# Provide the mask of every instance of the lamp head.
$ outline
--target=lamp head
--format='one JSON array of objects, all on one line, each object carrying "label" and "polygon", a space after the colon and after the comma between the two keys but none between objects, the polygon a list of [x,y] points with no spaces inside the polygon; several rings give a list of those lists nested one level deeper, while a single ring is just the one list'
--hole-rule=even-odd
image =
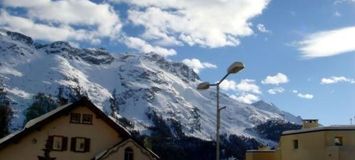
[{"label": "lamp head", "polygon": [[210,83],[206,82],[202,82],[204,83],[200,83],[197,87],[198,90],[204,90],[209,88],[210,87]]},{"label": "lamp head", "polygon": [[236,73],[243,69],[244,67],[243,63],[239,62],[234,62],[234,63],[230,65],[227,71],[229,73]]}]

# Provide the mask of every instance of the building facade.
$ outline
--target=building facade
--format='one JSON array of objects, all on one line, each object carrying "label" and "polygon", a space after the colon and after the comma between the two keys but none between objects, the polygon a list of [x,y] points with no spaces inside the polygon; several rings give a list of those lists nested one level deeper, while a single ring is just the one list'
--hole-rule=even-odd
[{"label": "building facade", "polygon": [[278,157],[274,157],[278,155],[274,153],[277,151],[273,150],[250,150],[246,152],[246,160],[276,160],[277,158]]},{"label": "building facade", "polygon": [[318,120],[304,120],[303,128],[300,130],[286,131],[281,135],[280,141],[279,148],[275,150],[268,150],[266,156],[265,151],[261,152],[257,150],[253,150],[247,151],[246,156],[246,160],[354,160],[355,156],[355,126],[351,125],[318,127]]},{"label": "building facade", "polygon": [[160,158],[157,155],[134,140],[128,131],[106,115],[85,97],[80,100],[72,104],[60,107],[46,114],[32,120],[27,123],[23,130],[14,133],[0,140],[0,160],[48,160],[50,159],[55,160],[109,160],[113,159],[118,160],[155,160]]}]

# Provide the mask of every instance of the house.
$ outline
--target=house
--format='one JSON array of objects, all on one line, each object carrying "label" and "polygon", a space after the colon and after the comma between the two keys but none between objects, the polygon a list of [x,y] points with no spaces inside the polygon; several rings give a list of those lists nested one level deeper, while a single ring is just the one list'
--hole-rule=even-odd
[{"label": "house", "polygon": [[0,160],[89,160],[155,160],[160,158],[150,150],[146,148],[135,140],[127,130],[105,114],[91,102],[87,98],[83,98],[74,103],[60,107],[28,122],[23,129],[19,131],[0,139]]},{"label": "house", "polygon": [[275,150],[251,150],[247,151],[246,156],[246,160],[354,160],[355,154],[355,125],[343,125],[327,126],[319,127],[318,120],[313,119],[303,120],[303,125],[302,129],[298,130],[287,131],[283,132],[280,141],[279,148]]}]

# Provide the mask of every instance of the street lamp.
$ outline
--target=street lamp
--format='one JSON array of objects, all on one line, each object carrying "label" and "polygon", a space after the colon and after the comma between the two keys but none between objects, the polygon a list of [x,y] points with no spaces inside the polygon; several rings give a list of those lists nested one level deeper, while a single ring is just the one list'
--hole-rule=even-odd
[{"label": "street lamp", "polygon": [[244,67],[243,63],[239,62],[235,62],[229,66],[227,70],[227,73],[221,80],[214,84],[210,84],[209,82],[204,82],[199,84],[197,87],[198,90],[203,90],[207,89],[211,86],[216,86],[217,90],[217,94],[216,95],[217,99],[216,112],[217,113],[216,118],[217,123],[216,124],[216,160],[220,160],[220,151],[219,153],[220,147],[220,139],[219,135],[220,123],[220,111],[224,109],[226,107],[219,107],[219,86],[222,82],[222,81],[226,79],[228,75],[236,73],[243,69]]}]

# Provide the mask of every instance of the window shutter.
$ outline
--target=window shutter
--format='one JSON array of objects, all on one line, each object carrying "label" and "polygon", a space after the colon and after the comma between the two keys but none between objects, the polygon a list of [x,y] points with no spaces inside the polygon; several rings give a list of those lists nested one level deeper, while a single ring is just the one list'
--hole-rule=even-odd
[{"label": "window shutter", "polygon": [[89,152],[90,150],[90,139],[89,138],[85,138],[85,147],[84,152]]},{"label": "window shutter", "polygon": [[72,151],[76,151],[75,146],[76,148],[76,138],[71,138],[71,148],[70,146],[71,150]]},{"label": "window shutter", "polygon": [[67,137],[63,137],[62,142],[62,151],[66,151],[67,149],[68,142],[68,138]]},{"label": "window shutter", "polygon": [[48,149],[53,149],[53,140],[54,136],[48,136],[47,143],[49,144],[45,144],[49,146],[45,146],[48,147],[50,148]]}]

